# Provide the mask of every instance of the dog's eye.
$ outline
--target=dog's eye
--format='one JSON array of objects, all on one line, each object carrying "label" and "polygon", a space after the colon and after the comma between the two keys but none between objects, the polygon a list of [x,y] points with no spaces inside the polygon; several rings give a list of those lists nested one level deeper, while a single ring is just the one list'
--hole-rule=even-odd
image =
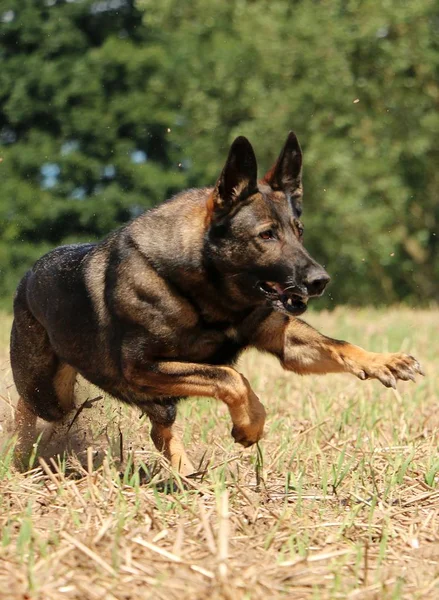
[{"label": "dog's eye", "polygon": [[273,229],[269,229],[260,233],[259,236],[261,238],[264,240],[269,240],[276,239],[276,237],[275,233]]}]

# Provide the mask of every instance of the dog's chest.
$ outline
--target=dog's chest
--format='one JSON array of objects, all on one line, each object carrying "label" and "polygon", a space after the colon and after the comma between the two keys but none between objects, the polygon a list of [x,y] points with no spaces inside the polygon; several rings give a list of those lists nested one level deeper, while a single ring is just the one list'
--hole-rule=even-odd
[{"label": "dog's chest", "polygon": [[188,330],[184,333],[180,331],[180,336],[175,340],[178,358],[187,361],[211,364],[230,364],[234,362],[245,345],[240,337],[237,328],[225,323],[204,323],[196,328]]},{"label": "dog's chest", "polygon": [[236,315],[233,319],[223,320],[208,320],[201,317],[196,326],[189,328],[184,331],[180,330],[179,335],[173,338],[176,352],[172,353],[173,357],[187,361],[211,364],[233,364],[245,348],[251,344],[252,337],[267,314],[266,309],[260,310],[259,309],[240,315]]},{"label": "dog's chest", "polygon": [[240,352],[244,349],[245,345],[240,338],[238,330],[234,327],[229,327],[224,331],[222,333],[221,338],[217,340],[215,347],[208,358],[208,362],[211,364],[233,364],[237,359]]},{"label": "dog's chest", "polygon": [[263,306],[238,315],[232,320],[221,322],[209,323],[210,330],[213,334],[211,339],[212,345],[202,360],[211,364],[232,364],[238,359],[239,355],[246,347],[251,346],[253,337],[263,322],[271,312],[271,307]]}]

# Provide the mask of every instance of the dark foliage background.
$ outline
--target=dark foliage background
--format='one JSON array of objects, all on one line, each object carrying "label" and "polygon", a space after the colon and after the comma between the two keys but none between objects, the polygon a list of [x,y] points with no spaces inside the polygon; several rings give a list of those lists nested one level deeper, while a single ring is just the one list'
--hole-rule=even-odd
[{"label": "dark foliage background", "polygon": [[136,5],[126,0],[1,0],[0,11],[0,299],[9,307],[17,280],[38,256],[53,246],[67,242],[98,239],[117,226],[184,187],[213,184],[235,135],[247,135],[255,147],[262,173],[276,157],[289,129],[296,130],[305,153],[305,241],[312,254],[327,266],[334,279],[329,295],[319,305],[407,302],[422,303],[439,298],[438,226],[439,222],[439,4],[434,0],[401,1],[349,0],[139,0]]}]

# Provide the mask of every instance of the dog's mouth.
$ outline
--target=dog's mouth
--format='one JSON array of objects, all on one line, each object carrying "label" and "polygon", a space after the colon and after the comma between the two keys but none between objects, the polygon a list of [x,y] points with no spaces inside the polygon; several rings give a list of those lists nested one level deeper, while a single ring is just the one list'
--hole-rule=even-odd
[{"label": "dog's mouth", "polygon": [[269,302],[275,309],[283,311],[296,316],[302,314],[306,311],[307,307],[308,296],[297,293],[297,289],[290,286],[285,286],[276,282],[266,282],[258,282],[257,286]]}]

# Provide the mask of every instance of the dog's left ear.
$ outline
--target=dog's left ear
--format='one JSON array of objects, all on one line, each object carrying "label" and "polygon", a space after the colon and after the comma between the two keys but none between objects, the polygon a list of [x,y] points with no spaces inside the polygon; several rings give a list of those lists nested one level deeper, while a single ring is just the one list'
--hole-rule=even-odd
[{"label": "dog's left ear", "polygon": [[247,138],[241,136],[236,138],[231,147],[229,153],[227,160],[221,174],[209,199],[208,211],[211,219],[224,217],[237,205],[240,200],[252,193],[257,189],[257,164],[255,155],[252,147]]},{"label": "dog's left ear", "polygon": [[290,131],[287,139],[276,162],[270,170],[264,176],[263,181],[269,185],[274,190],[279,190],[285,192],[288,196],[296,216],[300,216],[302,209],[302,152],[297,138],[294,132]]}]

